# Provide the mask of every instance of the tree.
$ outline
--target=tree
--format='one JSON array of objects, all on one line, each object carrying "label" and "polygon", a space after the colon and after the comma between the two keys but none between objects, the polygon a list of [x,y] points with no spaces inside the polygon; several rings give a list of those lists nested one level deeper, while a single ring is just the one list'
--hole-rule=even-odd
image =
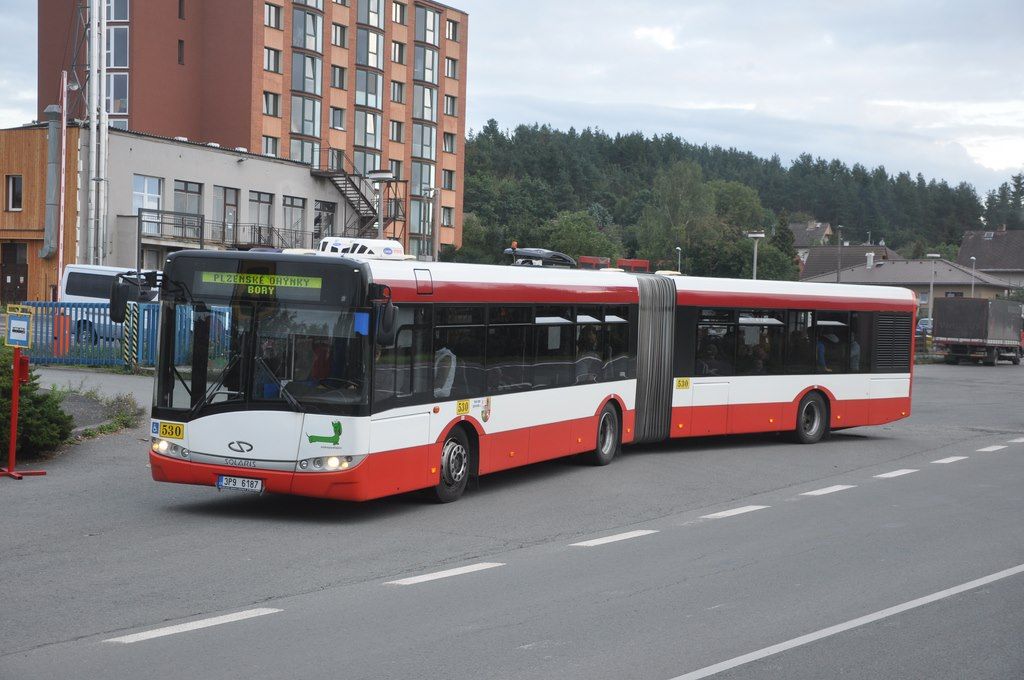
[{"label": "tree", "polygon": [[541,232],[546,248],[564,253],[574,258],[584,255],[614,258],[619,256],[622,249],[620,243],[599,230],[592,214],[588,211],[566,212],[560,213],[545,223]]},{"label": "tree", "polygon": [[650,199],[641,216],[636,233],[639,255],[658,263],[674,263],[675,247],[682,247],[684,257],[690,260],[698,243],[704,242],[713,230],[715,222],[715,196],[703,182],[701,168],[693,162],[674,164],[659,174],[655,179]]}]

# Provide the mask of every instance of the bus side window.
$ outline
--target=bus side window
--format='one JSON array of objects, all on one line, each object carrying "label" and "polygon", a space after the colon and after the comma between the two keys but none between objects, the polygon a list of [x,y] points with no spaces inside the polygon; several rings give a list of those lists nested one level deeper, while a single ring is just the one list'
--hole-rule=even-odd
[{"label": "bus side window", "polygon": [[813,317],[813,312],[801,310],[789,310],[788,315],[785,360],[786,372],[792,374],[808,374],[815,373],[815,347]]},{"label": "bus side window", "polygon": [[849,312],[820,311],[815,313],[817,335],[816,346],[816,368],[818,373],[846,373],[848,369],[848,361],[850,349]]},{"label": "bus side window", "polygon": [[851,312],[849,360],[850,372],[857,373],[871,372],[872,328],[872,313],[868,312]]},{"label": "bus side window", "polygon": [[434,349],[435,371],[433,387],[433,394],[436,399],[455,399],[482,396],[485,390],[484,362],[485,344],[485,326],[444,327],[436,328],[434,332]]}]

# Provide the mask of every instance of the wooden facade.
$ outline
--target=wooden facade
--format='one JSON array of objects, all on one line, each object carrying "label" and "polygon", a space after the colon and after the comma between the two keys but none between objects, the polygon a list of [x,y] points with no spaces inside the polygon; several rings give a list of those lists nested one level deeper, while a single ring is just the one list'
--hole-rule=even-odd
[{"label": "wooden facade", "polygon": [[[40,257],[45,227],[48,130],[46,124],[0,130],[0,191],[3,195],[0,207],[0,299],[4,304],[32,300],[54,300],[60,279],[57,253],[46,259]],[[64,218],[64,264],[73,263],[76,259],[78,156],[79,128],[69,127],[67,132],[66,183]],[[12,175],[20,175],[22,179],[22,210],[9,210],[8,179]]]}]

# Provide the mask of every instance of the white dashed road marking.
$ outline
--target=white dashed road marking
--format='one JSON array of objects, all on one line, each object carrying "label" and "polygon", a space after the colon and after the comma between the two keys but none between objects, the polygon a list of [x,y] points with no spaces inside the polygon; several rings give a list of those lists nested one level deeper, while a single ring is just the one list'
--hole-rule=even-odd
[{"label": "white dashed road marking", "polygon": [[1008,447],[1004,445],[994,445],[978,449],[977,452],[992,452],[1002,450]]},{"label": "white dashed road marking", "polygon": [[657,533],[657,530],[637,530],[635,531],[627,532],[581,542],[570,544],[571,547],[592,547],[639,537]]},{"label": "white dashed road marking", "polygon": [[900,476],[912,473],[919,471],[915,469],[901,469],[890,472],[874,475],[874,477],[879,478],[891,478]]},{"label": "white dashed road marking", "polygon": [[768,508],[771,506],[754,505],[750,505],[707,515],[701,517],[701,519],[717,519],[729,517]]},{"label": "white dashed road marking", "polygon": [[856,488],[856,485],[836,485],[799,494],[805,496],[817,496],[824,495],[848,489]]},{"label": "white dashed road marking", "polygon": [[1024,443],[1024,437],[1020,437],[1022,438],[1016,438],[1011,440],[1010,439],[1008,443]]},{"label": "white dashed road marking", "polygon": [[671,680],[698,680],[804,645],[862,626],[947,598],[957,595],[1024,572],[1024,565],[1019,565],[1003,571],[885,609],[829,627],[716,664],[678,676]]},{"label": "white dashed road marking", "polygon": [[968,459],[968,456],[953,456],[946,458],[932,461],[933,464],[946,464]]},{"label": "white dashed road marking", "polygon": [[280,612],[283,610],[272,608],[257,608],[226,615],[160,628],[105,640],[105,642],[128,643],[133,643],[170,635],[196,630]]},{"label": "white dashed road marking", "polygon": [[410,585],[451,577],[502,566],[505,566],[504,563],[490,563],[484,562],[461,567],[408,578],[387,582],[388,585]]}]

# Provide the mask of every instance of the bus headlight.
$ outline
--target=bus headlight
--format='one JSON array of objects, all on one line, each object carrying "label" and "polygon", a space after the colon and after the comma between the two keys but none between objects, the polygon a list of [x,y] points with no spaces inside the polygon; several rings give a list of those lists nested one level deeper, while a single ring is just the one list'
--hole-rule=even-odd
[{"label": "bus headlight", "polygon": [[345,456],[337,456],[334,455],[326,457],[320,457],[297,460],[296,472],[329,472],[344,471],[355,467],[365,459],[367,455]]},{"label": "bus headlight", "polygon": [[164,439],[153,437],[151,441],[151,450],[155,453],[171,457],[189,458],[190,453],[188,449],[180,445]]}]

